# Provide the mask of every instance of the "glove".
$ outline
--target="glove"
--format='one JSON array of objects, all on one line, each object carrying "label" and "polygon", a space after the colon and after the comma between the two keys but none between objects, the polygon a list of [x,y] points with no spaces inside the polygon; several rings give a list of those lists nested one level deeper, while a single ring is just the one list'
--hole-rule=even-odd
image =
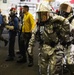
[{"label": "glove", "polygon": [[33,53],[33,47],[29,45],[28,49],[27,50],[29,55],[33,55],[32,51]]},{"label": "glove", "polygon": [[64,21],[65,19],[65,18],[61,16],[56,15],[52,17],[53,19],[53,21],[59,20],[60,21]]},{"label": "glove", "polygon": [[63,21],[65,26],[65,24],[70,24],[68,20],[69,19],[64,19]]},{"label": "glove", "polygon": [[14,28],[14,26],[12,26],[6,25],[5,27],[10,30],[13,30]]}]

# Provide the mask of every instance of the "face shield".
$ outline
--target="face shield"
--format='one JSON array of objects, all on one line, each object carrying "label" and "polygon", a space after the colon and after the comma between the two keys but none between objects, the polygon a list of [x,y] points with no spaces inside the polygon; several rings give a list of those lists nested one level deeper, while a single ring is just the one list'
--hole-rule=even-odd
[{"label": "face shield", "polygon": [[48,20],[49,16],[48,17],[48,12],[37,12],[37,17],[39,22],[43,22],[47,20]]},{"label": "face shield", "polygon": [[72,8],[71,6],[70,8],[70,6],[66,4],[62,4],[60,7],[60,10],[63,11],[67,12],[67,13],[71,12]]},{"label": "face shield", "polygon": [[45,7],[41,6],[42,7],[38,9],[36,13],[38,22],[43,22],[47,21],[53,12],[52,13],[52,9],[49,9]]},{"label": "face shield", "polygon": [[59,8],[59,14],[64,17],[66,18],[70,15],[69,14],[73,12],[72,9],[72,4],[69,3],[69,2],[65,2],[61,4]]}]

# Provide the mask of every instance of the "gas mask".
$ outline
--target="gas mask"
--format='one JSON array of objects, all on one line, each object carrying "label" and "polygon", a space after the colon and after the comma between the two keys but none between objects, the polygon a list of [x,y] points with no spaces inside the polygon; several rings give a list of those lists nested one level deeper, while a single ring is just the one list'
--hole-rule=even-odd
[{"label": "gas mask", "polygon": [[70,13],[63,11],[59,11],[59,15],[63,16],[63,17],[67,18]]}]

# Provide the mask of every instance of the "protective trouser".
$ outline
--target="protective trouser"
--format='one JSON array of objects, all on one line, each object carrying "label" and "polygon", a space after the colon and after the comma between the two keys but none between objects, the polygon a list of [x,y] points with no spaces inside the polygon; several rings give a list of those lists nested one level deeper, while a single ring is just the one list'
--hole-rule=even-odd
[{"label": "protective trouser", "polygon": [[44,44],[43,47],[40,47],[40,51],[38,61],[38,63],[40,75],[47,75],[49,72],[49,75],[55,75],[59,74],[61,69],[62,69],[62,65],[63,53],[63,46],[62,45],[58,45],[53,48],[51,46]]}]

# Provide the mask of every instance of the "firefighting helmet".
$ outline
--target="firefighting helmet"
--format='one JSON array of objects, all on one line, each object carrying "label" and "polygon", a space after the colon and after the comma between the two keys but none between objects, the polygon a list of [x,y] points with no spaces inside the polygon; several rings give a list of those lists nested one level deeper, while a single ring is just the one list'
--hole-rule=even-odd
[{"label": "firefighting helmet", "polygon": [[50,7],[46,6],[48,5],[40,4],[36,12],[37,13],[38,21],[42,22],[47,20],[49,17],[49,13],[52,12],[52,8],[49,6]]},{"label": "firefighting helmet", "polygon": [[73,5],[69,2],[67,1],[63,3],[60,5],[60,6],[59,10],[64,11],[68,13],[70,13],[72,10]]}]

